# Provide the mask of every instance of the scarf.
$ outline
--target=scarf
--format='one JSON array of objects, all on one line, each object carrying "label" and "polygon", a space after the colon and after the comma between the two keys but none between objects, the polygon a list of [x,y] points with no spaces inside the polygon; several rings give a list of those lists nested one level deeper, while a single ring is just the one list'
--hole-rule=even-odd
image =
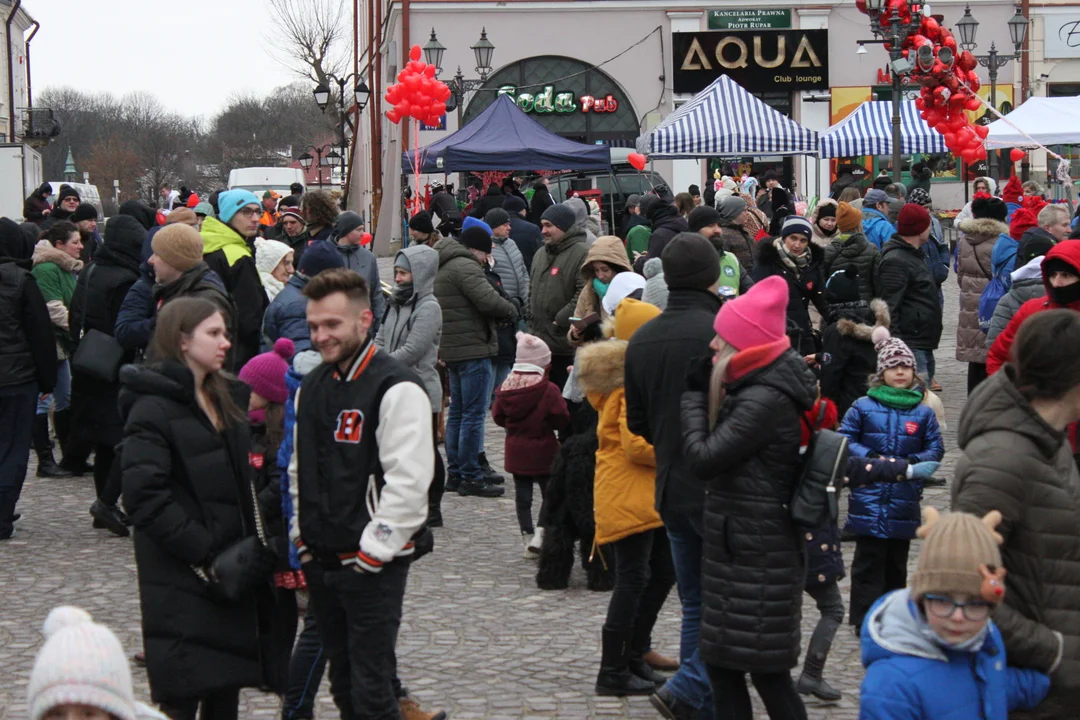
[{"label": "scarf", "polygon": [[1080,283],[1075,283],[1062,287],[1051,287],[1048,293],[1052,302],[1064,308],[1068,307],[1080,300]]},{"label": "scarf", "polygon": [[923,401],[923,393],[920,389],[908,388],[897,388],[884,385],[870,388],[867,392],[868,396],[888,407],[901,410],[907,410],[917,406]]},{"label": "scarf", "polygon": [[599,300],[603,300],[609,287],[610,283],[604,283],[593,277],[592,284],[593,288],[596,293]]},{"label": "scarf", "polygon": [[414,287],[412,282],[396,284],[390,298],[390,302],[399,307],[403,305],[411,299],[414,291]]},{"label": "scarf", "polygon": [[773,242],[773,246],[778,252],[782,263],[791,270],[797,273],[809,265],[811,258],[809,244],[802,254],[798,255],[791,254],[787,249],[782,237],[777,237]]},{"label": "scarf", "polygon": [[257,425],[261,425],[265,424],[265,408],[248,411],[248,419],[250,424],[254,426]]},{"label": "scarf", "polygon": [[258,272],[269,301],[273,301],[284,287],[284,284],[275,278],[270,273],[259,270]]}]

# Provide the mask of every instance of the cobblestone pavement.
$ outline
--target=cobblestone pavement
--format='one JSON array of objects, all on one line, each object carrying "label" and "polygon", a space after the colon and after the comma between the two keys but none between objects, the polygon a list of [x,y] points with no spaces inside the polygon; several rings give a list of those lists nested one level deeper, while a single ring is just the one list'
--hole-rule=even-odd
[{"label": "cobblestone pavement", "polygon": [[[425,708],[445,708],[453,720],[529,718],[658,718],[646,699],[594,698],[592,688],[600,656],[600,633],[609,595],[587,591],[579,567],[566,591],[539,591],[534,584],[535,564],[522,559],[510,482],[506,498],[492,500],[449,496],[444,500],[445,528],[436,531],[436,552],[412,568],[398,648],[400,675]],[[25,692],[34,657],[42,641],[40,627],[50,608],[63,602],[80,605],[114,629],[130,653],[140,648],[140,625],[135,566],[130,542],[92,529],[87,510],[94,496],[91,478],[44,480],[35,478],[33,460],[19,509],[23,516],[14,539],[0,545],[0,720],[26,717]],[[862,675],[857,640],[845,624],[839,632],[826,668],[826,678],[845,694],[841,702],[828,706],[812,701],[808,705],[810,719],[851,720],[858,716],[858,690]],[[966,366],[953,360],[957,293],[951,280],[947,284],[946,327],[936,362],[948,415],[947,454],[941,477],[950,477],[955,460],[955,432],[965,393]],[[656,626],[654,644],[664,654],[677,655],[679,608],[673,591]],[[241,717],[272,717],[280,706],[276,697],[245,691]],[[486,443],[493,466],[502,466],[502,431],[489,422]],[[818,613],[807,596],[803,611],[804,650]],[[324,682],[318,701],[318,718],[338,717]],[[948,505],[947,489],[933,489],[926,492],[926,501],[940,508]],[[144,670],[133,670],[140,699],[150,699]],[[383,278],[390,277],[390,260],[382,259]],[[850,564],[854,545],[846,544],[845,561]],[[917,542],[911,556],[912,568],[917,554]],[[841,583],[846,602],[848,582]]]}]

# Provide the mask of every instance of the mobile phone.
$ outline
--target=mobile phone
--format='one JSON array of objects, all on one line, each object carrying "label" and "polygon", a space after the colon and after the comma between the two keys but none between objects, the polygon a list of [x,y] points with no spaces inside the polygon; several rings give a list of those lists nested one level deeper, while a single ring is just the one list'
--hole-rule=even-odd
[{"label": "mobile phone", "polygon": [[593,312],[583,317],[579,318],[573,317],[569,318],[571,325],[580,331],[582,331],[592,325],[600,322],[600,317],[598,313]]}]

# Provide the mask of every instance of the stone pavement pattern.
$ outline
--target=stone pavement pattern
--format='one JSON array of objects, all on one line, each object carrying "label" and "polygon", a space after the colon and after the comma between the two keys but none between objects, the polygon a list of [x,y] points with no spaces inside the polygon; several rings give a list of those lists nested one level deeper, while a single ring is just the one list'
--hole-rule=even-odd
[{"label": "stone pavement pattern", "polygon": [[[399,668],[403,681],[426,708],[444,708],[452,720],[543,718],[659,718],[646,699],[596,698],[591,692],[600,657],[600,631],[610,594],[586,591],[582,570],[576,568],[568,591],[539,591],[534,583],[535,563],[521,559],[521,543],[517,531],[511,482],[506,497],[494,500],[447,496],[444,502],[445,528],[436,530],[436,552],[412,567],[398,647]],[[23,516],[14,539],[0,544],[0,720],[26,718],[26,687],[46,615],[54,605],[69,603],[85,607],[97,620],[112,627],[129,653],[141,648],[136,570],[130,541],[92,530],[87,510],[94,497],[91,478],[48,480],[35,478],[33,459],[19,509]],[[946,282],[946,328],[936,358],[948,419],[946,460],[939,476],[951,477],[956,455],[955,436],[966,387],[966,366],[954,360],[957,291],[954,282]],[[858,715],[858,691],[862,676],[857,639],[845,624],[839,632],[826,668],[826,678],[845,694],[842,701],[831,706],[808,700],[810,720],[854,720]],[[673,589],[654,633],[654,646],[668,656],[678,656],[679,606]],[[241,717],[271,717],[280,713],[278,698],[247,690],[242,697]],[[503,432],[489,421],[486,445],[492,465],[502,468]],[[818,616],[812,601],[804,595],[803,651]],[[338,718],[324,681],[318,700],[317,718]],[[948,506],[948,489],[933,489],[926,492],[926,501],[941,509]],[[145,671],[134,667],[137,697],[149,701]],[[391,278],[391,259],[379,260],[383,278]],[[845,562],[850,566],[854,545],[844,544]],[[913,568],[919,543],[914,543],[910,561]],[[847,604],[848,580],[840,584]],[[755,696],[759,718],[765,715]]]}]

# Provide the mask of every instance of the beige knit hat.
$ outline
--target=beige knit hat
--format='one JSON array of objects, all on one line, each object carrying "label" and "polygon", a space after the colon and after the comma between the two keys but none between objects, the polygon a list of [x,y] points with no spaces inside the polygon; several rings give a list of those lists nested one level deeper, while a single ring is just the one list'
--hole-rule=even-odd
[{"label": "beige knit hat", "polygon": [[197,226],[198,218],[195,212],[191,209],[184,207],[172,210],[168,215],[165,222],[166,225],[181,223],[193,227]]},{"label": "beige knit hat", "polygon": [[185,272],[203,261],[203,239],[199,232],[189,225],[181,223],[176,223],[162,227],[154,236],[152,240],[152,247],[153,253],[170,266],[181,272]]},{"label": "beige knit hat", "polygon": [[924,524],[917,530],[917,536],[925,540],[921,549],[916,571],[912,575],[909,582],[911,595],[916,601],[928,594],[966,594],[996,604],[1004,600],[1004,570],[999,549],[1002,539],[995,529],[1002,519],[1002,514],[994,509],[981,519],[969,513],[953,512],[941,517],[935,508],[928,507],[923,510]]}]

